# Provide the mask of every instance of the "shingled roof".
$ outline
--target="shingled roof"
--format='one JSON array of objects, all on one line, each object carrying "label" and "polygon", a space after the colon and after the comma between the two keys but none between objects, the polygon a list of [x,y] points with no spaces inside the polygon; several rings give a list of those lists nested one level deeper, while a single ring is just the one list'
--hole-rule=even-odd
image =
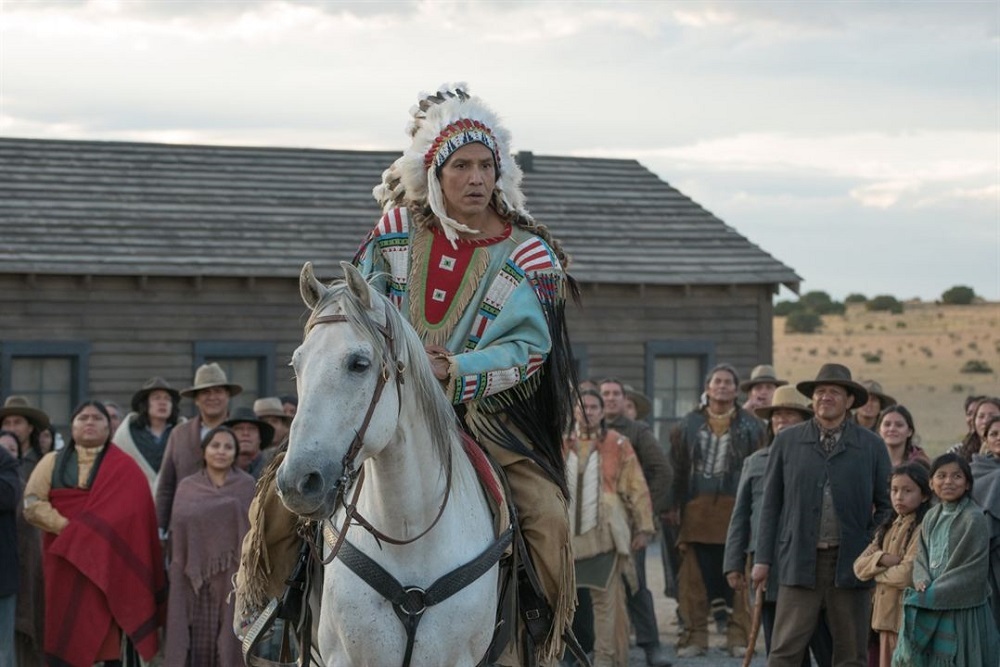
[{"label": "shingled roof", "polygon": [[[206,146],[0,138],[0,272],[39,274],[295,277],[307,259],[323,266],[351,257],[379,214],[370,190],[398,154],[393,152]],[[635,161],[523,154],[524,189],[532,214],[559,238],[573,257],[572,273],[582,282],[688,285],[705,284],[783,284],[796,291],[801,277]]]}]

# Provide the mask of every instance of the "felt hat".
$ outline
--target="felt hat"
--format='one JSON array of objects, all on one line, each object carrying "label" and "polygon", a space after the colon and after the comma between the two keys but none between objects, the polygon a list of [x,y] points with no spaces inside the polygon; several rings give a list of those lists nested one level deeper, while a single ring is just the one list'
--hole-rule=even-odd
[{"label": "felt hat", "polygon": [[259,419],[252,409],[244,407],[237,409],[232,417],[223,423],[224,426],[231,428],[240,423],[251,423],[257,426],[260,432],[261,442],[261,449],[268,447],[272,443],[274,435],[274,428],[269,424]]},{"label": "felt hat", "polygon": [[802,414],[805,419],[809,419],[813,416],[813,412],[809,404],[809,399],[792,386],[780,386],[775,392],[773,396],[771,405],[754,409],[756,416],[762,419],[770,419],[774,411],[781,409],[786,410],[792,410]]},{"label": "felt hat", "polygon": [[865,387],[853,380],[850,369],[840,364],[829,363],[823,365],[820,369],[815,380],[799,382],[796,386],[799,391],[810,399],[818,385],[833,385],[842,387],[855,398],[851,410],[868,402],[868,392]]},{"label": "felt hat", "polygon": [[43,411],[32,407],[25,396],[11,395],[6,399],[2,408],[0,408],[0,422],[7,416],[20,416],[25,418],[28,422],[32,424],[36,431],[42,431],[48,429],[50,422],[49,416]]},{"label": "felt hat", "polygon": [[191,397],[199,391],[213,387],[221,386],[227,388],[231,396],[235,396],[242,392],[242,386],[235,384],[229,382],[225,373],[219,364],[213,363],[204,364],[197,369],[195,376],[193,385],[180,391],[180,395],[186,397]]},{"label": "felt hat", "polygon": [[650,414],[652,406],[650,399],[644,394],[636,390],[628,384],[623,386],[626,397],[634,403],[637,412],[636,419],[643,420]]},{"label": "felt hat", "polygon": [[742,392],[746,392],[752,387],[758,384],[773,384],[778,387],[784,386],[789,383],[785,380],[780,380],[776,378],[776,373],[775,368],[771,365],[763,364],[753,368],[750,378],[742,382],[739,387]]},{"label": "felt hat", "polygon": [[[870,395],[874,395],[880,401],[880,410],[897,404],[897,400],[891,396],[884,393],[881,385],[879,382],[872,380],[866,380],[861,382]],[[856,405],[855,407],[860,407]]]},{"label": "felt hat", "polygon": [[267,416],[279,417],[289,423],[292,421],[292,417],[284,412],[283,405],[281,399],[277,397],[268,397],[255,400],[253,406],[253,410],[257,417],[262,419]]},{"label": "felt hat", "polygon": [[180,392],[174,388],[163,378],[155,375],[144,383],[141,389],[134,393],[131,400],[131,407],[132,411],[138,413],[142,405],[153,391],[159,390],[166,391],[171,397],[174,404],[179,403],[181,396]]}]

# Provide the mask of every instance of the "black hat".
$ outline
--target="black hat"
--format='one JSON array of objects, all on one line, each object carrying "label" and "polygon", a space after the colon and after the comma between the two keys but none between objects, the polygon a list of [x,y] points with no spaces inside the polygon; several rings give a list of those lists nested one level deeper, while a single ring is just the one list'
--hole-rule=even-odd
[{"label": "black hat", "polygon": [[181,398],[179,390],[174,389],[163,377],[155,376],[147,381],[140,390],[133,394],[131,401],[131,405],[132,411],[138,413],[142,405],[153,391],[158,390],[162,390],[169,393],[175,405],[179,403]]},{"label": "black hat", "polygon": [[274,427],[258,418],[252,409],[245,407],[237,409],[234,415],[222,424],[230,428],[240,423],[251,423],[257,426],[260,432],[261,438],[261,449],[264,449],[271,445],[274,435]]},{"label": "black hat", "polygon": [[814,381],[799,382],[795,387],[804,395],[811,398],[816,387],[820,385],[834,385],[842,387],[848,391],[854,398],[853,409],[868,402],[868,391],[860,384],[853,381],[850,369],[840,364],[830,363],[822,366]]}]

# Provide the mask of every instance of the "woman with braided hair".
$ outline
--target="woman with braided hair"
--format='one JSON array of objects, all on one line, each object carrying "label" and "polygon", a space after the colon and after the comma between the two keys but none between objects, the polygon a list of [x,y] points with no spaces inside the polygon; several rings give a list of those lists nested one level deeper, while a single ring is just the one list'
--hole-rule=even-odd
[{"label": "woman with braided hair", "polygon": [[[554,664],[563,651],[562,634],[571,627],[575,597],[574,571],[566,508],[567,494],[561,440],[572,420],[574,376],[564,314],[565,295],[576,290],[564,271],[568,258],[546,228],[528,216],[520,189],[521,171],[512,156],[509,134],[491,109],[459,85],[421,96],[407,131],[413,143],[387,171],[373,193],[384,213],[360,247],[353,262],[391,300],[421,336],[434,371],[466,431],[504,468],[520,524],[552,621],[546,632],[523,633],[496,662],[502,665],[526,665],[528,651],[542,664]],[[255,512],[272,524],[277,501],[264,483],[253,508],[238,586],[248,612],[264,606],[263,587],[247,581],[243,573],[259,570],[259,558],[251,556],[273,540],[253,525]]]}]

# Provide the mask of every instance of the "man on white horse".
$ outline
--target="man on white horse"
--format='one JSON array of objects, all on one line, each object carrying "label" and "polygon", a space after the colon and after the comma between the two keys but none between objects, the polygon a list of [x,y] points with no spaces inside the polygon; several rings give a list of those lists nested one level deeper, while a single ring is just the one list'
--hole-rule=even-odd
[{"label": "man on white horse", "polygon": [[[385,213],[357,252],[355,264],[399,309],[422,338],[434,372],[467,430],[505,470],[522,531],[551,614],[551,626],[535,647],[538,664],[555,664],[563,650],[562,635],[571,625],[575,601],[575,583],[566,505],[567,496],[561,440],[572,416],[572,363],[564,316],[565,293],[571,286],[564,270],[568,260],[557,241],[528,215],[520,188],[522,174],[510,149],[510,136],[494,112],[460,85],[422,96],[407,130],[413,143],[383,175],[383,182],[372,191]],[[260,519],[245,540],[238,590],[250,612],[265,598],[278,594],[294,560],[293,517],[282,509],[265,477],[250,517]],[[531,660],[517,653],[522,642],[512,642],[497,664],[526,665]],[[254,572],[266,572],[268,581],[254,580]]]}]

